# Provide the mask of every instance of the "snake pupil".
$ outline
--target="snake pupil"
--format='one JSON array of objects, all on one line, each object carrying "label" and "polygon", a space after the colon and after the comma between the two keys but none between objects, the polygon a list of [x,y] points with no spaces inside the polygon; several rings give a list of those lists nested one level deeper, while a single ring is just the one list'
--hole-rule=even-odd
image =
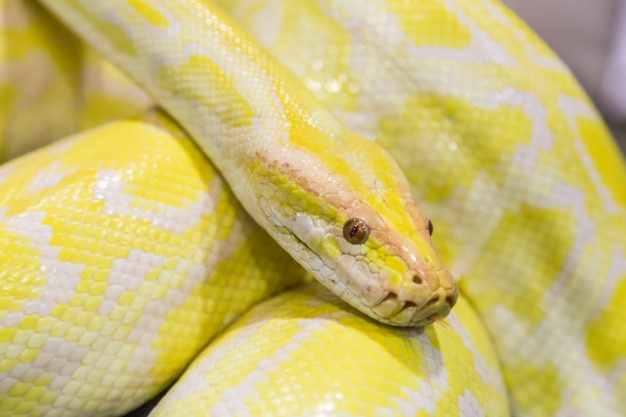
[{"label": "snake pupil", "polygon": [[364,243],[367,239],[369,235],[369,228],[365,222],[359,219],[354,218],[349,220],[344,224],[343,233],[344,237],[349,243],[354,244],[360,244]]},{"label": "snake pupil", "polygon": [[434,228],[433,227],[432,221],[430,219],[429,222],[428,226],[429,234],[432,236]]}]

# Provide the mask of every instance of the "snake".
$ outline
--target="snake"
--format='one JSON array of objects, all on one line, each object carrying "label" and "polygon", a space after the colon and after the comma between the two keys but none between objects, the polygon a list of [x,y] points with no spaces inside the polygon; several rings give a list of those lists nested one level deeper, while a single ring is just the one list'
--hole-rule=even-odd
[{"label": "snake", "polygon": [[624,160],[592,103],[559,58],[509,10],[493,0],[219,0],[117,0],[104,3],[82,0],[6,1],[1,13],[0,92],[3,96],[3,164],[0,180],[0,416],[123,415],[172,385],[150,415],[255,415],[620,416],[626,409],[626,245],[626,172]]}]

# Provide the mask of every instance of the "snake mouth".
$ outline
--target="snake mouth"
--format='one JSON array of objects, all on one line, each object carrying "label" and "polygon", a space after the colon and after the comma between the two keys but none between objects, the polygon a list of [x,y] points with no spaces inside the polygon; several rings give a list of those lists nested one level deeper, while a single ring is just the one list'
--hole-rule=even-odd
[{"label": "snake mouth", "polygon": [[389,292],[377,305],[373,307],[373,311],[386,323],[397,326],[425,326],[448,316],[457,299],[457,293],[448,293],[442,289],[433,294],[422,303],[419,304],[414,301],[408,300],[401,300],[397,294],[393,292]]}]

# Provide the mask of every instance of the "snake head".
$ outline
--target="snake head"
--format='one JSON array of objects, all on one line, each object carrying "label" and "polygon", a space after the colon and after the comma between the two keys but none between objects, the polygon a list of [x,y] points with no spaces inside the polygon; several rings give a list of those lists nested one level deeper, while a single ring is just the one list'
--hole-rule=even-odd
[{"label": "snake head", "polygon": [[432,225],[426,216],[414,203],[408,182],[392,158],[378,145],[365,140],[342,138],[343,147],[352,146],[349,153],[338,156],[339,150],[335,149],[321,155],[296,148],[284,154],[282,159],[264,164],[258,189],[264,190],[259,204],[270,224],[265,227],[285,249],[319,281],[349,304],[378,321],[395,326],[422,326],[447,316],[458,298],[458,287],[453,277],[443,265],[433,248],[431,240]]},{"label": "snake head", "polygon": [[455,280],[438,258],[431,244],[430,234],[431,224],[424,214],[414,206],[405,207],[408,223],[398,228],[386,221],[382,215],[359,202],[347,209],[342,210],[333,221],[325,221],[319,217],[313,218],[301,212],[295,215],[293,226],[293,232],[304,248],[298,255],[306,257],[302,263],[316,278],[349,304],[378,321],[395,326],[424,326],[447,316],[458,298],[458,288]]}]

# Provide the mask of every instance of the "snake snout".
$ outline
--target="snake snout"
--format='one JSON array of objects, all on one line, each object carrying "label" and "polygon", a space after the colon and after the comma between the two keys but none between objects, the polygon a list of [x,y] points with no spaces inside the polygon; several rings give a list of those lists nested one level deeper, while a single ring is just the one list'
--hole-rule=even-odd
[{"label": "snake snout", "polygon": [[423,304],[418,309],[419,314],[415,314],[411,321],[411,326],[422,326],[430,324],[440,319],[447,317],[457,300],[457,293],[447,293],[445,290],[441,289],[436,292]]},{"label": "snake snout", "polygon": [[411,272],[410,275],[405,275],[405,284],[396,288],[389,288],[387,294],[374,308],[375,312],[387,323],[398,326],[423,326],[446,317],[456,303],[458,296],[458,286],[450,273],[443,269],[423,276],[416,272]]}]

